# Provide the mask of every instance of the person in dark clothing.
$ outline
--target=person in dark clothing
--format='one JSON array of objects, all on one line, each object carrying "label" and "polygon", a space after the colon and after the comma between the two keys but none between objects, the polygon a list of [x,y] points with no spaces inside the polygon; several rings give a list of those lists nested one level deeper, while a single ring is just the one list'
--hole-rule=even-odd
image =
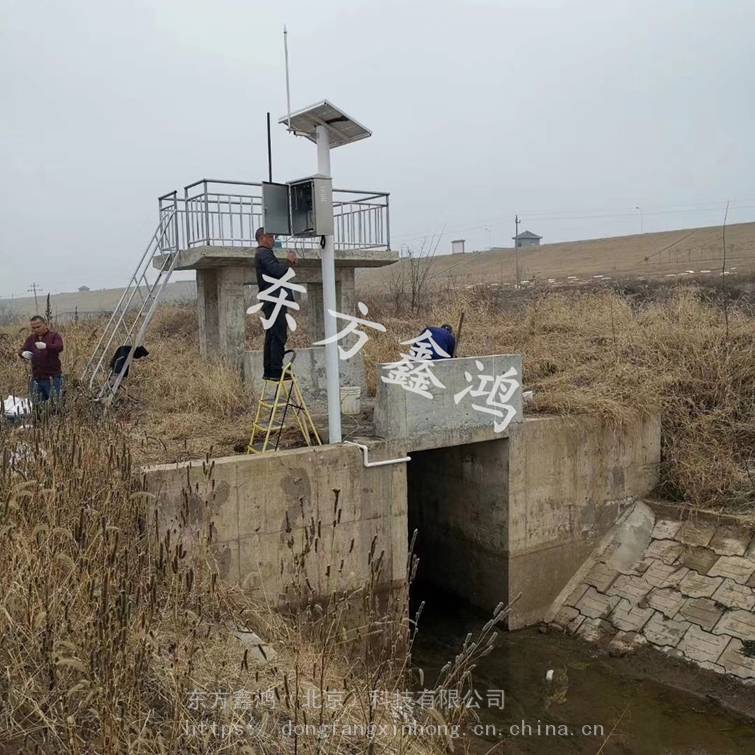
[{"label": "person in dark clothing", "polygon": [[[258,289],[261,294],[273,285],[263,279],[263,275],[277,279],[282,278],[297,261],[297,256],[293,250],[288,250],[286,263],[278,260],[273,252],[275,236],[265,232],[263,228],[258,228],[255,235],[258,245],[255,254],[255,266]],[[283,359],[288,330],[284,311],[279,311],[278,315],[272,325],[265,332],[265,336],[263,356],[263,379],[272,380],[280,380],[283,367]],[[271,302],[264,302],[261,309],[266,318],[270,318],[275,308],[275,304]],[[284,288],[287,298],[292,298],[292,293]]]},{"label": "person in dark clothing", "polygon": [[30,319],[31,334],[27,338],[19,351],[19,357],[30,362],[32,374],[30,389],[30,397],[33,405],[43,404],[51,400],[55,403],[61,400],[63,389],[63,381],[60,354],[63,350],[64,346],[62,337],[57,333],[49,329],[46,320],[38,314]]},{"label": "person in dark clothing", "polygon": [[[112,383],[120,373],[132,349],[131,345],[122,345],[116,349],[110,362],[111,373],[110,378]],[[142,346],[137,346],[132,357],[132,361],[148,356],[149,352]],[[126,369],[121,380],[124,380],[129,376],[130,364]]]},{"label": "person in dark clothing", "polygon": [[[425,332],[430,334],[430,340],[426,341],[431,349],[430,359],[435,360],[454,357],[456,342],[452,326],[448,324],[444,324],[440,328],[436,327],[426,327]],[[442,350],[440,352],[435,346]]]}]

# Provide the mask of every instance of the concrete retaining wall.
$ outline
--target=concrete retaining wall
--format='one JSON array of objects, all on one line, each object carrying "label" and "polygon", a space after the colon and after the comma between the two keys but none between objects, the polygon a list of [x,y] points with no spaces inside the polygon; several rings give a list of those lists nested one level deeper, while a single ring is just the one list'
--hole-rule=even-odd
[{"label": "concrete retaining wall", "polygon": [[510,618],[511,628],[517,628],[539,622],[566,582],[590,554],[603,534],[609,531],[629,503],[648,494],[657,485],[660,459],[660,419],[655,415],[616,426],[595,417],[534,417],[514,427],[509,439],[508,520],[509,593],[512,598],[521,593]]},{"label": "concrete retaining wall", "polygon": [[326,595],[369,585],[372,565],[383,554],[383,568],[376,588],[385,590],[405,581],[407,549],[406,475],[403,464],[367,469],[363,467],[359,449],[351,447],[328,446],[261,456],[236,456],[212,460],[212,472],[201,462],[154,466],[145,471],[149,489],[156,494],[160,525],[191,534],[200,533],[212,521],[212,539],[221,577],[241,585],[276,604],[293,578],[295,557],[308,551],[302,570],[317,594]]},{"label": "concrete retaining wall", "polygon": [[509,616],[509,627],[515,629],[542,621],[556,596],[626,509],[638,497],[646,495],[656,486],[660,456],[660,428],[658,418],[639,419],[619,428],[592,417],[535,417],[509,427],[507,438],[413,453],[408,469],[409,515],[410,527],[419,529],[420,577],[456,594],[485,610],[491,610],[499,603],[516,599]]},{"label": "concrete retaining wall", "polygon": [[221,576],[276,601],[291,581],[298,555],[307,552],[302,569],[316,593],[323,595],[366,586],[371,580],[371,564],[383,553],[383,566],[377,588],[386,590],[405,583],[409,524],[420,529],[421,575],[487,610],[521,594],[508,618],[511,629],[542,621],[556,597],[632,500],[645,495],[656,485],[660,448],[659,419],[641,419],[618,428],[592,417],[536,417],[511,425],[503,438],[490,431],[447,432],[417,436],[422,452],[406,442],[372,443],[371,461],[412,454],[411,462],[365,469],[356,447],[334,446],[280,452],[263,456],[237,456],[201,462],[157,466],[146,470],[149,489],[156,493],[161,526],[197,534],[212,521],[211,537]]}]

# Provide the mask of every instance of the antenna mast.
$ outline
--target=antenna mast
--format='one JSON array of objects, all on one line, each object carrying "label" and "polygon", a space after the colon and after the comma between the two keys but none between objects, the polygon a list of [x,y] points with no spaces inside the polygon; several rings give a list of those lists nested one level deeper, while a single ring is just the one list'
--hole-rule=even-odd
[{"label": "antenna mast", "polygon": [[285,70],[286,82],[287,112],[287,119],[288,131],[292,132],[291,123],[291,107],[290,92],[289,69],[288,44],[287,43],[287,29],[284,24],[283,34],[284,40]]}]

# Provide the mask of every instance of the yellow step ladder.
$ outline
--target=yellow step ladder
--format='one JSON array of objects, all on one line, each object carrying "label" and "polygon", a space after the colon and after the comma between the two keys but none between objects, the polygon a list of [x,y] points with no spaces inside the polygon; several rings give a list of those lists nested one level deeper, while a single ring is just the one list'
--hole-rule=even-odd
[{"label": "yellow step ladder", "polygon": [[258,403],[247,453],[264,453],[279,450],[281,434],[286,425],[286,421],[289,411],[292,410],[302,437],[308,446],[323,445],[308,409],[299,384],[293,370],[293,362],[295,358],[294,352],[285,352],[293,354],[291,360],[284,365],[280,380],[264,379],[262,391]]}]

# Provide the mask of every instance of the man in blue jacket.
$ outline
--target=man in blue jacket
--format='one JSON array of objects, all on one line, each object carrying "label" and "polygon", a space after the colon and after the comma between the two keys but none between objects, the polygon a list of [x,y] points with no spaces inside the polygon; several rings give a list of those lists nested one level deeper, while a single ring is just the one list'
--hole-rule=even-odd
[{"label": "man in blue jacket", "polygon": [[[258,246],[255,252],[255,266],[258,288],[260,293],[274,286],[263,279],[263,275],[277,279],[283,278],[290,268],[296,264],[298,258],[293,250],[288,251],[286,263],[278,260],[273,252],[275,236],[265,232],[264,228],[258,228],[255,235]],[[284,351],[287,338],[287,324],[284,312],[280,311],[272,325],[265,332],[265,336],[263,356],[263,378],[269,380],[280,380],[282,372]],[[266,301],[262,306],[262,311],[268,320],[271,316],[276,304]],[[292,292],[284,288],[286,298],[293,298]]]}]

